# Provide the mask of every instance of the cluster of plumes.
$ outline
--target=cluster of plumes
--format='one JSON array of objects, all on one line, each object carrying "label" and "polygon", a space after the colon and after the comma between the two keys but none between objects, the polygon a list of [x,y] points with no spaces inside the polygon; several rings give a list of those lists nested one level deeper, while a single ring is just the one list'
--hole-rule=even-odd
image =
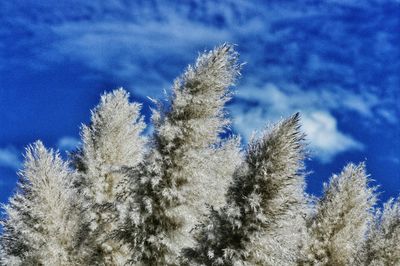
[{"label": "cluster of plumes", "polygon": [[265,132],[261,138],[250,143],[244,161],[233,175],[233,179],[226,196],[226,204],[218,210],[213,209],[207,220],[197,228],[196,238],[197,242],[196,247],[185,251],[189,265],[279,265],[294,264],[299,255],[299,249],[305,234],[305,216],[307,212],[306,198],[304,194],[304,177],[302,173],[303,165],[303,151],[302,144],[303,136],[299,130],[299,115],[297,114],[283,121]]},{"label": "cluster of plumes", "polygon": [[229,123],[223,112],[223,107],[229,96],[227,88],[232,85],[239,71],[236,54],[230,46],[226,45],[199,57],[194,67],[189,66],[185,74],[174,82],[173,94],[167,107],[157,102],[158,110],[154,110],[152,118],[154,126],[153,140],[149,143],[150,149],[141,164],[130,171],[129,185],[131,193],[128,197],[133,198],[134,205],[125,220],[123,228],[119,236],[129,243],[135,259],[147,265],[177,265],[181,249],[195,244],[190,231],[207,211],[206,204],[221,206],[224,201],[224,195],[230,179],[241,158],[238,139],[221,140],[220,135]]},{"label": "cluster of plumes", "polygon": [[400,265],[400,201],[390,200],[382,210],[375,208],[376,190],[370,183],[364,164],[346,166],[341,174],[333,176],[320,199],[315,199],[305,193],[305,171],[303,162],[306,156],[303,134],[300,129],[300,116],[296,114],[266,129],[259,138],[254,138],[243,152],[240,148],[240,140],[235,136],[226,137],[230,121],[224,112],[224,106],[230,97],[229,88],[234,84],[240,69],[233,47],[225,44],[200,56],[194,66],[189,66],[185,73],[174,82],[172,95],[166,103],[158,102],[152,117],[154,128],[151,137],[144,137],[145,124],[140,114],[140,104],[129,102],[129,94],[121,89],[103,95],[100,104],[92,112],[91,124],[82,128],[82,146],[64,163],[59,154],[37,142],[27,149],[23,168],[15,194],[4,207],[0,240],[0,265],[261,265]]}]

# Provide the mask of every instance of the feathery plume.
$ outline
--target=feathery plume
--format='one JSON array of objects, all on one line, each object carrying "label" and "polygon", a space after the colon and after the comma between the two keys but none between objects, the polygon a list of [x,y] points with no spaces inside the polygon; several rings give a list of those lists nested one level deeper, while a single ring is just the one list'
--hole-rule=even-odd
[{"label": "feathery plume", "polygon": [[126,225],[120,234],[129,241],[138,255],[135,259],[151,265],[171,265],[176,264],[181,248],[193,245],[193,240],[189,232],[199,219],[206,211],[206,203],[220,205],[224,203],[224,192],[229,182],[229,178],[240,161],[239,142],[235,137],[223,142],[219,136],[229,124],[229,120],[224,117],[223,106],[229,98],[229,86],[233,85],[240,67],[237,63],[237,55],[234,51],[232,46],[226,44],[200,56],[193,67],[189,66],[185,73],[175,81],[169,107],[159,105],[158,110],[153,112],[153,121],[155,125],[152,148],[140,169],[132,173],[135,190],[133,194],[137,199],[137,205],[130,209],[137,210],[142,214],[139,222],[136,216],[126,221]]},{"label": "feathery plume", "polygon": [[373,216],[372,211],[376,200],[374,192],[375,188],[368,186],[369,179],[365,171],[365,165],[362,163],[358,165],[348,164],[339,175],[333,175],[329,184],[325,184],[324,191],[324,195],[317,204],[316,209],[316,213],[311,223],[310,230],[310,240],[306,255],[304,265],[355,265],[360,264],[362,260],[361,253],[365,244],[366,235],[369,223],[372,221]]},{"label": "feathery plume", "polygon": [[83,219],[87,224],[88,236],[85,240],[85,248],[92,251],[88,253],[88,263],[123,265],[130,260],[128,246],[113,238],[114,231],[118,228],[119,221],[123,220],[126,214],[128,202],[118,201],[119,196],[127,192],[126,170],[136,166],[142,161],[145,150],[145,138],[141,134],[145,126],[140,113],[140,104],[129,102],[129,94],[121,88],[101,96],[101,102],[92,112],[91,125],[82,127],[82,136],[83,146],[76,156],[76,165],[78,165],[79,175],[75,182],[85,200],[83,205],[84,215]]},{"label": "feathery plume", "polygon": [[199,226],[196,236],[197,244],[195,249],[186,249],[184,253],[186,257],[186,263],[202,265],[295,265],[302,239],[305,235],[305,221],[306,199],[304,194],[303,157],[303,135],[299,129],[299,115],[295,114],[264,133],[263,137],[250,143],[247,152],[245,161],[234,174],[233,182],[228,191],[226,206],[218,210],[212,208],[208,220]]},{"label": "feathery plume", "polygon": [[367,257],[366,265],[376,266],[393,265],[400,265],[400,245],[399,247],[400,239],[400,200],[390,199],[383,207],[383,211],[380,210],[376,213],[374,222],[371,229],[367,243],[366,259]]},{"label": "feathery plume", "polygon": [[26,151],[24,167],[20,173],[17,192],[4,207],[6,217],[2,220],[3,232],[0,239],[2,252],[1,265],[79,265],[80,259],[75,252],[79,242],[78,232],[79,226],[78,214],[76,210],[77,203],[76,194],[72,187],[73,174],[68,168],[66,163],[62,161],[59,154],[51,150],[47,150],[41,142],[37,141],[33,145],[28,147]]}]

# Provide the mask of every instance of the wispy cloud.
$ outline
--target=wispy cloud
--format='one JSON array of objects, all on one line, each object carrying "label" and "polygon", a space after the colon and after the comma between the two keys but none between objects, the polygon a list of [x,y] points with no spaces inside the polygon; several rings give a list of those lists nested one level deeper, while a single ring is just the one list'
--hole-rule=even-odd
[{"label": "wispy cloud", "polygon": [[[199,51],[225,41],[231,41],[232,38],[228,30],[214,29],[201,24],[195,23],[177,16],[170,16],[166,22],[150,21],[144,24],[139,24],[134,22],[118,21],[75,23],[73,22],[53,27],[54,32],[63,38],[63,42],[55,42],[51,47],[56,59],[64,60],[65,57],[75,58],[92,69],[111,77],[126,81],[134,93],[143,97],[159,95],[161,90],[170,86],[172,77],[179,73],[186,64],[191,61],[193,54]],[[143,72],[144,67],[150,70]]]},{"label": "wispy cloud", "polygon": [[61,150],[70,151],[75,149],[80,145],[80,141],[77,138],[69,136],[63,136],[63,137],[59,139],[57,143],[57,147]]},{"label": "wispy cloud", "polygon": [[19,169],[21,165],[20,152],[16,149],[12,147],[6,147],[4,148],[0,148],[0,167],[6,167],[11,168],[15,170]]},{"label": "wispy cloud", "polygon": [[[3,19],[18,23],[3,23],[25,29],[20,32],[40,32],[46,38],[32,34],[18,41],[18,47],[28,47],[33,49],[29,62],[35,62],[37,69],[44,64],[74,62],[87,68],[109,80],[121,82],[136,95],[158,97],[162,91],[170,86],[172,80],[192,59],[194,53],[226,41],[239,44],[242,60],[247,61],[246,70],[234,104],[229,107],[235,117],[234,126],[247,137],[252,130],[262,128],[267,121],[276,120],[297,111],[303,113],[303,125],[318,158],[325,163],[344,151],[363,149],[364,145],[342,129],[335,115],[353,113],[364,120],[369,127],[374,123],[398,124],[397,103],[399,78],[396,74],[400,63],[394,59],[399,54],[396,31],[398,16],[387,16],[385,10],[396,2],[387,1],[388,6],[369,1],[364,2],[348,1],[325,1],[321,4],[305,7],[294,2],[278,2],[228,0],[222,2],[207,0],[185,2],[175,1],[168,2],[154,1],[139,4],[116,0],[99,3],[90,1],[77,5],[73,3],[33,4],[31,8],[8,4],[6,0],[0,4],[9,16]],[[77,144],[77,140],[66,137],[59,140],[59,149],[70,149]],[[14,30],[5,27],[2,33],[11,44],[15,43]],[[15,47],[0,40],[0,47]],[[357,9],[357,20],[353,19],[353,10]],[[12,60],[2,58],[8,66]],[[22,58],[21,64],[26,65],[26,58]],[[4,54],[16,54],[13,50]]]}]

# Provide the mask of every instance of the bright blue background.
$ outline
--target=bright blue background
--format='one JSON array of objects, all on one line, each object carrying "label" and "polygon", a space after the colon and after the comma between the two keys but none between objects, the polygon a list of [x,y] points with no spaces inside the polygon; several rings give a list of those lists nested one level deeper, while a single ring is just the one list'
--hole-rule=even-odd
[{"label": "bright blue background", "polygon": [[304,129],[308,134],[311,156],[307,163],[310,173],[307,179],[309,192],[320,196],[322,184],[333,173],[337,173],[349,161],[358,162],[366,160],[368,171],[374,180],[373,185],[380,185],[381,199],[398,195],[400,187],[400,134],[399,117],[400,83],[400,2],[379,0],[363,1],[199,1],[27,1],[0,1],[0,201],[5,202],[14,189],[17,177],[15,173],[20,166],[24,147],[37,139],[42,139],[47,146],[58,148],[64,153],[78,143],[80,124],[89,122],[90,110],[98,101],[101,93],[122,86],[131,92],[132,99],[144,102],[143,112],[148,118],[150,102],[146,97],[161,98],[165,88],[168,92],[173,79],[202,51],[224,42],[236,43],[242,61],[246,62],[236,88],[236,93],[228,108],[234,120],[233,127],[235,132],[243,134],[245,143],[251,131],[262,128],[267,123],[300,110],[303,115]]}]

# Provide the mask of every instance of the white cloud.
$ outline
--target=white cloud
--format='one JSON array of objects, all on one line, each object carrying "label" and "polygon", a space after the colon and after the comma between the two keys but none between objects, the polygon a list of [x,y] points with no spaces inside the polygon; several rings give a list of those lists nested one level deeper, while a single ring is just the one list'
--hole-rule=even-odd
[{"label": "white cloud", "polygon": [[64,136],[58,140],[57,145],[60,150],[63,150],[70,151],[76,148],[80,145],[80,141],[76,138],[69,136]]},{"label": "white cloud", "polygon": [[[230,107],[233,114],[234,120],[234,126],[247,140],[254,130],[259,130],[266,126],[267,122],[275,121],[299,111],[302,113],[302,124],[303,130],[307,135],[312,153],[318,160],[324,163],[331,161],[336,155],[349,150],[360,150],[364,148],[364,145],[349,135],[339,130],[337,126],[337,119],[331,114],[331,110],[339,109],[348,103],[347,99],[351,99],[351,101],[361,102],[357,95],[340,91],[335,94],[324,91],[320,92],[316,91],[308,91],[302,90],[297,87],[292,86],[285,90],[278,87],[272,84],[268,84],[262,89],[255,88],[251,86],[238,93],[238,101]],[[363,101],[364,107],[358,112],[368,114],[373,102],[370,103]]]},{"label": "white cloud", "polygon": [[0,148],[0,167],[7,167],[11,168],[15,170],[19,169],[21,165],[21,161],[19,156],[20,154],[20,152],[16,149],[12,147],[8,147],[4,148]]},{"label": "white cloud", "polygon": [[306,113],[302,118],[302,127],[307,136],[311,140],[310,145],[311,149],[315,156],[322,162],[329,162],[338,154],[350,150],[362,150],[365,146],[350,136],[339,131],[337,127],[337,121],[332,115],[324,111],[314,111],[316,112]]}]

